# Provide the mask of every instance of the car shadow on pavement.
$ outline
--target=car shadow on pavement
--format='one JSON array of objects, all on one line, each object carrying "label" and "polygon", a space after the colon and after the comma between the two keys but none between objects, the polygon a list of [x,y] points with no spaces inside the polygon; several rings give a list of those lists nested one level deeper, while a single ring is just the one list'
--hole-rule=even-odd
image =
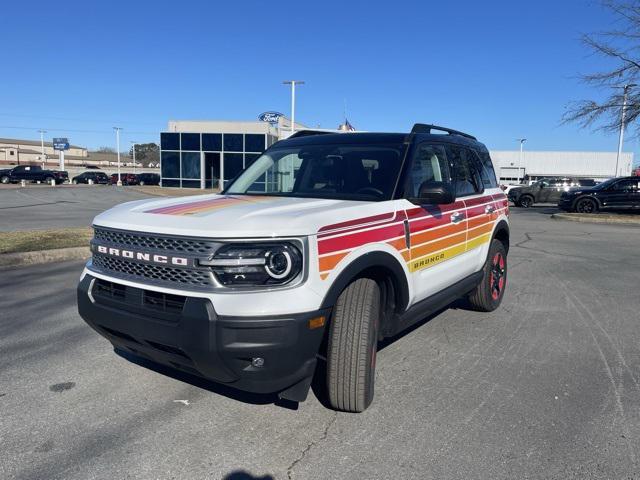
[{"label": "car shadow on pavement", "polygon": [[230,473],[223,477],[223,480],[276,480],[273,476],[269,475],[259,476],[255,476],[243,470],[239,470]]},{"label": "car shadow on pavement", "polygon": [[[258,405],[264,405],[272,403],[279,404],[277,394],[258,394],[243,391],[190,374],[161,365],[150,360],[114,347],[114,352],[122,358],[130,362],[171,378],[214,393],[236,400],[246,403]],[[287,404],[281,406],[287,407]]]}]

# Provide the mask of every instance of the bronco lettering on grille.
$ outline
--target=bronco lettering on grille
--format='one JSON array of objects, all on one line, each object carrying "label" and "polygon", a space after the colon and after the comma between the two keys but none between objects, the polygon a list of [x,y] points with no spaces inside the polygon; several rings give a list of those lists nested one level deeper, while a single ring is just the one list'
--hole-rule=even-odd
[{"label": "bronco lettering on grille", "polygon": [[188,258],[182,257],[177,257],[166,255],[154,254],[134,251],[111,247],[107,247],[102,245],[95,246],[95,250],[99,253],[117,257],[121,257],[127,259],[132,259],[161,264],[169,264],[179,266],[188,266],[189,262]]}]

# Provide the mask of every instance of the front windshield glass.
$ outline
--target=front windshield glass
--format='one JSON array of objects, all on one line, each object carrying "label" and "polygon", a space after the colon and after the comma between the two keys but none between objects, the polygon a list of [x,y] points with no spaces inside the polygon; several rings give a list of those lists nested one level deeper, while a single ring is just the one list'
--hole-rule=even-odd
[{"label": "front windshield glass", "polygon": [[596,185],[594,188],[600,190],[608,188],[618,180],[619,179],[615,177],[606,180]]},{"label": "front windshield glass", "polygon": [[224,193],[232,194],[267,195],[297,197],[374,201],[391,199],[401,165],[404,145],[347,145],[306,145],[294,147],[274,148],[262,155],[250,166],[238,176]]}]

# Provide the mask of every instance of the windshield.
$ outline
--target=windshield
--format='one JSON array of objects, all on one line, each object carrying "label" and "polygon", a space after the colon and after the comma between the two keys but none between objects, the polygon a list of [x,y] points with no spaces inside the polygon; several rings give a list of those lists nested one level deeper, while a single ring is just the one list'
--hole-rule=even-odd
[{"label": "windshield", "polygon": [[236,178],[224,193],[231,194],[248,194],[369,201],[378,201],[391,199],[400,168],[404,148],[403,144],[391,145],[342,145],[307,145],[285,148],[274,148],[262,155]]},{"label": "windshield", "polygon": [[605,189],[609,187],[619,179],[615,176],[614,178],[610,178],[598,184],[594,187],[592,188],[599,190]]}]

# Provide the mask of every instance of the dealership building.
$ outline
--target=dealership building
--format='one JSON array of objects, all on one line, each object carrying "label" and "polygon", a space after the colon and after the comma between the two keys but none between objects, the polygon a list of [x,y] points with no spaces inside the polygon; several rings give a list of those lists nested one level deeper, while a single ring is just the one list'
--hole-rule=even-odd
[{"label": "dealership building", "polygon": [[[241,171],[248,166],[267,148],[280,139],[287,138],[291,133],[290,119],[277,114],[271,121],[169,121],[167,131],[160,133],[160,150],[162,186],[167,187],[222,189]],[[615,176],[616,166],[618,176],[632,175],[633,153],[624,152],[617,162],[617,152],[527,151],[491,151],[499,183],[517,183],[522,180],[533,180],[545,177],[566,177],[604,179]],[[309,128],[296,122],[295,131]]]}]

